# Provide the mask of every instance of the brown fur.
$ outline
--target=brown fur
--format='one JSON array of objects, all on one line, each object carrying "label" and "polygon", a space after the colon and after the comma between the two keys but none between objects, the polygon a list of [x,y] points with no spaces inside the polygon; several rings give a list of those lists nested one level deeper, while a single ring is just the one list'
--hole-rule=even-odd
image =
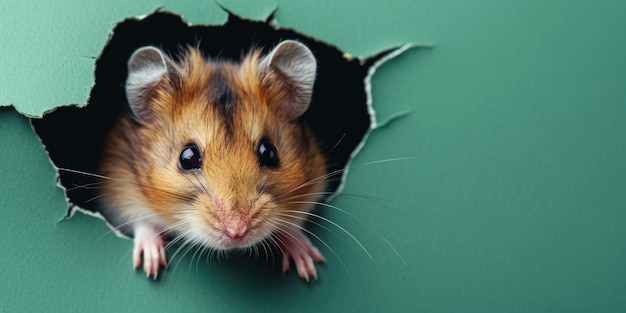
[{"label": "brown fur", "polygon": [[[309,205],[289,203],[283,199],[305,194],[290,201],[315,201],[319,196],[307,195],[324,191],[324,179],[300,188],[296,188],[325,174],[325,161],[316,142],[307,126],[297,120],[288,120],[285,110],[290,95],[289,84],[273,71],[262,72],[258,71],[259,52],[253,52],[240,63],[206,61],[197,50],[191,48],[182,61],[178,75],[166,75],[160,82],[150,102],[154,119],[149,123],[138,123],[129,115],[123,116],[110,134],[101,166],[102,175],[112,178],[103,180],[104,188],[103,194],[109,215],[120,224],[134,220],[151,222],[164,228],[178,223],[182,226],[173,228],[175,233],[183,233],[190,227],[195,227],[220,243],[212,248],[226,249],[231,247],[219,237],[227,223],[246,223],[250,239],[246,239],[245,245],[253,245],[279,229],[275,217],[301,225],[301,219],[276,215],[287,210],[309,211]],[[196,142],[202,154],[202,169],[197,172],[182,172],[178,165],[180,153],[188,142]],[[260,167],[257,155],[258,143],[264,136],[278,148],[279,165],[276,169]],[[232,100],[231,115],[227,114],[215,101],[214,92],[217,83],[226,83],[235,96],[227,100]],[[211,244],[211,240],[200,239],[200,243]],[[225,80],[216,83],[215,77]]]}]

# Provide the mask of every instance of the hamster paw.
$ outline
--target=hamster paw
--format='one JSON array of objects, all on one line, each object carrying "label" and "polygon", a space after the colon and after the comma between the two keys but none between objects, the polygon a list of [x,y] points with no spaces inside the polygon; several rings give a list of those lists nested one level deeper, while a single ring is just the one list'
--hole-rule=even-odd
[{"label": "hamster paw", "polygon": [[317,280],[317,275],[315,263],[324,262],[325,260],[321,253],[319,251],[301,231],[296,229],[291,229],[280,233],[281,248],[283,256],[282,265],[283,263],[283,273],[288,272],[290,265],[290,259],[293,259],[298,273],[298,276],[308,282],[311,277]]},{"label": "hamster paw", "polygon": [[143,269],[147,276],[156,280],[161,265],[166,266],[167,264],[163,238],[153,226],[149,225],[138,225],[135,229],[134,234],[133,265],[135,269],[141,265],[143,256]]}]

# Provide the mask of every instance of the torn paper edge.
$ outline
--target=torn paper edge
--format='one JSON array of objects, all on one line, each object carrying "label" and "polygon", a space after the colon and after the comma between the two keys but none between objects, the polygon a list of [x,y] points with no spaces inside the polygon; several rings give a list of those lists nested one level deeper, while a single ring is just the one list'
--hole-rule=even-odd
[{"label": "torn paper edge", "polygon": [[[375,62],[368,68],[368,72],[364,79],[366,98],[366,104],[370,120],[370,126],[359,143],[354,149],[350,155],[343,169],[339,186],[336,189],[325,201],[330,201],[335,197],[341,193],[346,183],[348,173],[354,159],[364,146],[368,138],[372,131],[387,124],[398,117],[408,114],[408,112],[402,112],[393,116],[388,120],[381,124],[377,121],[375,109],[373,107],[371,79],[378,68],[388,61],[395,58],[410,49],[421,47],[432,47],[432,44],[424,43],[403,44]],[[118,237],[131,240],[133,239],[126,235],[107,221],[107,219],[99,212],[85,209],[77,205],[72,203],[67,194],[67,189],[61,184],[60,173],[60,169],[53,162],[44,143],[39,136],[37,136],[47,156],[50,163],[56,171],[56,186],[60,188],[63,192],[68,206],[67,211],[63,217],[58,221],[61,222],[72,218],[77,211],[83,214],[97,218],[105,222],[106,226]],[[281,28],[275,17],[277,7],[269,14],[265,21],[249,19],[240,16],[225,8],[221,4],[217,3],[219,7],[227,13],[226,19],[220,24],[194,24],[186,20],[182,14],[169,11],[166,12],[179,16],[189,27],[200,25],[213,26],[222,26],[227,23],[231,15],[237,16],[239,18],[249,20],[256,22],[261,21],[266,23],[275,29]],[[61,107],[68,106],[82,107],[87,106],[91,99],[90,93],[85,104],[72,104],[56,106],[44,111],[41,116],[32,116],[16,110],[20,114],[27,117],[32,130],[36,134],[34,126],[32,123],[33,118],[39,119]],[[149,13],[123,19],[126,20],[133,19],[142,20],[157,12],[161,11],[161,6]],[[113,29],[109,34],[102,50],[109,44],[114,35]],[[322,42],[341,51],[344,51],[337,46],[324,41]],[[346,53],[345,57],[349,60],[354,58]],[[95,78],[92,84],[90,90],[94,88],[95,84]],[[361,58],[356,58],[360,62],[365,61]],[[311,37],[314,40],[319,41],[318,39]],[[95,62],[94,64],[94,76],[95,74]],[[287,27],[282,29],[291,29]]]},{"label": "torn paper edge", "polygon": [[[49,154],[48,150],[42,140],[37,134],[35,130],[34,126],[32,122],[32,118],[29,118],[29,124],[33,132],[41,144],[47,157],[49,162],[52,166],[55,171],[55,185],[62,190],[65,198],[65,200],[68,206],[64,215],[56,222],[62,222],[71,219],[77,211],[85,215],[91,216],[102,220],[105,224],[118,238],[132,239],[125,235],[119,230],[106,220],[102,214],[98,212],[85,209],[79,206],[72,203],[68,196],[67,189],[61,184],[60,173],[61,169],[54,164]],[[49,111],[56,109],[55,107]],[[21,114],[19,111],[15,110]]]},{"label": "torn paper edge", "polygon": [[364,79],[366,98],[366,104],[370,119],[370,126],[359,143],[352,152],[344,167],[340,183],[336,190],[326,201],[330,201],[335,197],[341,193],[346,183],[347,177],[354,159],[361,151],[369,137],[371,132],[390,123],[392,121],[402,116],[404,116],[410,113],[410,111],[406,111],[395,114],[386,121],[381,124],[377,121],[376,112],[373,106],[372,87],[371,80],[377,69],[388,61],[397,57],[410,49],[419,48],[430,48],[434,45],[427,43],[409,43],[398,47],[388,54],[376,61],[372,66],[368,68],[368,73]]}]

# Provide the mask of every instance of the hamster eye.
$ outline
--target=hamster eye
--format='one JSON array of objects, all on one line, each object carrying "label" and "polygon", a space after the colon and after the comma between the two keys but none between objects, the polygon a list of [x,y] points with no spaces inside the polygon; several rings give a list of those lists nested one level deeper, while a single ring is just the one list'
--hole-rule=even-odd
[{"label": "hamster eye", "polygon": [[201,168],[202,162],[201,155],[198,146],[194,143],[188,143],[183,149],[180,154],[179,159],[179,168],[183,170],[192,170]]},{"label": "hamster eye", "polygon": [[261,167],[268,167],[273,168],[277,167],[278,163],[278,156],[277,152],[276,147],[265,138],[262,138],[259,144],[258,150],[258,154],[259,162]]}]

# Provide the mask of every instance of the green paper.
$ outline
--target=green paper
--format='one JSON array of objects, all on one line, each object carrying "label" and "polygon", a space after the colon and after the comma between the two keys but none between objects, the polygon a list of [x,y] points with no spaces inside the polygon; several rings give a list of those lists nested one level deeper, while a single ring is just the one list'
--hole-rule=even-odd
[{"label": "green paper", "polygon": [[[405,42],[434,42],[434,49],[411,50],[380,67],[372,79],[373,104],[380,122],[406,110],[412,113],[372,132],[351,167],[342,195],[331,202],[359,218],[328,208],[323,215],[349,230],[371,252],[372,260],[350,238],[319,230],[320,236],[340,257],[321,247],[329,262],[320,267],[319,280],[306,285],[293,273],[282,276],[240,257],[209,264],[191,253],[177,257],[161,281],[153,282],[131,267],[131,242],[114,236],[101,220],[80,214],[59,223],[67,208],[62,191],[55,186],[55,173],[26,119],[9,109],[0,109],[1,152],[0,247],[4,268],[0,276],[0,311],[122,312],[621,312],[626,308],[626,106],[626,3],[617,1],[417,1],[318,1],[269,2],[221,1],[222,5],[246,17],[263,18],[277,6],[277,22],[336,45],[354,55],[368,55]],[[70,0],[50,2],[3,1],[0,5],[3,44],[0,48],[0,105],[13,105],[25,115],[37,115],[56,106],[85,102],[93,81],[93,63],[114,24],[126,17],[147,14],[159,6],[180,13],[192,23],[221,23],[226,16],[213,1],[112,3]],[[373,161],[406,157],[412,159],[358,166]],[[385,239],[401,254],[401,260]]]}]

